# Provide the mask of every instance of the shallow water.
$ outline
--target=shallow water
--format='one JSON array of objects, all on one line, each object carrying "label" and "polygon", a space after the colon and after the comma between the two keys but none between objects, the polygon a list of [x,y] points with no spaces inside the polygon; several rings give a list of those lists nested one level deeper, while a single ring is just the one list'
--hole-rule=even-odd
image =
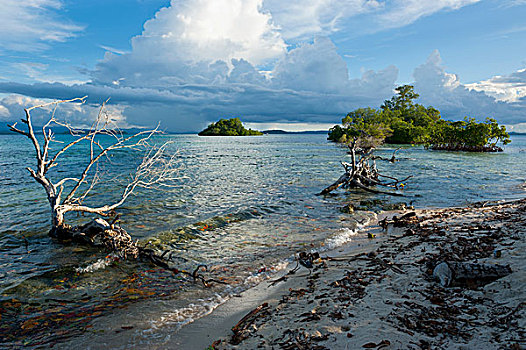
[{"label": "shallow water", "polygon": [[[138,191],[119,211],[122,215],[121,226],[142,242],[150,241],[174,254],[174,267],[191,270],[200,263],[208,266],[207,277],[220,278],[229,284],[208,289],[143,262],[116,262],[92,272],[78,273],[78,269],[109,260],[104,252],[75,245],[65,246],[48,239],[49,215],[43,190],[29,178],[25,167],[35,162],[28,140],[16,135],[0,135],[0,207],[2,211],[0,226],[0,345],[33,347],[58,343],[71,336],[80,336],[84,339],[98,339],[100,326],[118,319],[135,344],[155,343],[156,335],[166,337],[162,329],[174,329],[208,312],[218,303],[265,278],[284,266],[283,262],[298,251],[338,245],[348,241],[356,224],[367,220],[367,215],[345,215],[337,209],[349,202],[380,198],[388,202],[409,202],[417,207],[437,207],[463,205],[475,201],[523,197],[526,165],[526,136],[516,136],[503,154],[474,154],[459,152],[436,152],[408,146],[397,152],[398,162],[377,161],[380,172],[401,178],[413,174],[407,182],[405,198],[379,196],[358,192],[346,193],[340,190],[334,195],[322,197],[314,195],[338,178],[343,173],[339,161],[349,159],[345,148],[327,142],[324,135],[269,135],[261,137],[199,137],[192,135],[172,135],[160,137],[158,141],[173,140],[172,151],[177,151],[180,165],[180,187],[166,191]],[[115,154],[100,170],[112,177],[130,171],[139,159],[138,153]],[[80,150],[70,154],[50,176],[56,178],[77,174],[86,158]],[[112,185],[95,192],[103,202],[118,197],[120,188]],[[389,158],[394,148],[388,145],[376,153]],[[88,219],[74,216],[69,218],[74,222]]]}]

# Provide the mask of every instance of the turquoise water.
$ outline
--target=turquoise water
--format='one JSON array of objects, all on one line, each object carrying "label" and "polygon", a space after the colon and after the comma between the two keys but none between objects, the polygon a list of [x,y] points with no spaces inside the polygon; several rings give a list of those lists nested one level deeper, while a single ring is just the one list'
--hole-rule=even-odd
[{"label": "turquoise water", "polygon": [[[30,178],[25,168],[35,162],[29,141],[17,135],[0,135],[0,206],[2,214],[0,225],[0,346],[20,346],[35,347],[63,342],[66,338],[74,336],[80,339],[98,339],[101,335],[92,330],[110,320],[122,319],[130,339],[138,344],[154,342],[158,329],[173,329],[203,314],[232,295],[269,276],[296,252],[341,244],[357,222],[365,222],[366,216],[343,214],[338,209],[347,203],[379,198],[388,202],[406,202],[418,207],[436,207],[464,205],[474,201],[519,198],[525,195],[526,136],[514,136],[504,153],[486,154],[429,151],[419,147],[405,147],[396,154],[400,162],[377,161],[381,173],[401,178],[413,174],[405,189],[405,199],[339,190],[334,195],[316,196],[318,192],[338,178],[342,172],[340,161],[350,160],[345,148],[327,142],[324,135],[270,135],[259,137],[199,137],[192,135],[171,135],[159,137],[158,141],[173,140],[171,151],[178,152],[181,178],[179,186],[168,191],[139,191],[120,208],[122,226],[143,243],[150,240],[173,253],[175,267],[191,270],[199,264],[206,264],[211,270],[205,276],[223,279],[229,285],[216,285],[210,290],[144,262],[117,262],[103,269],[82,273],[77,270],[105,258],[107,253],[91,248],[57,243],[47,236],[50,223],[49,212],[43,189]],[[139,160],[139,154],[122,152],[105,162],[99,170],[109,176],[126,175]],[[70,154],[49,176],[55,179],[77,174],[86,160],[82,149]],[[119,197],[120,186],[107,185],[94,192],[93,203],[107,202]],[[394,148],[387,145],[376,153],[389,158]],[[68,218],[71,222],[81,222],[90,218],[73,216]]]}]

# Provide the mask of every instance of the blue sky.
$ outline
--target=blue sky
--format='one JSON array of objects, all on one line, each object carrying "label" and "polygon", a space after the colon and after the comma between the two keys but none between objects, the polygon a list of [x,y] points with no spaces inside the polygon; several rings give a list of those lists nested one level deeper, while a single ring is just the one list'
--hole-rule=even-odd
[{"label": "blue sky", "polygon": [[286,129],[322,129],[337,122],[350,110],[363,106],[377,106],[391,95],[397,84],[412,83],[421,96],[419,103],[436,106],[447,119],[458,119],[468,115],[481,119],[491,115],[515,131],[526,131],[526,0],[520,0],[234,0],[92,0],[36,0],[25,2],[14,0],[0,0],[0,121],[17,120],[23,108],[43,100],[89,95],[89,103],[83,106],[64,106],[64,116],[77,125],[89,124],[96,112],[96,104],[111,96],[110,111],[122,126],[150,126],[159,122],[169,131],[194,131],[221,117],[239,116],[253,127],[278,127]]}]

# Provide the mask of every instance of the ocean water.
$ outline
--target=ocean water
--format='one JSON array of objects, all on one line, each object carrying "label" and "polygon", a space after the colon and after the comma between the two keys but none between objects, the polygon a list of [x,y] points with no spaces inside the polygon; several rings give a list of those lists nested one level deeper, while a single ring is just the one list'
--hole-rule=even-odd
[{"label": "ocean water", "polygon": [[[172,254],[174,267],[191,271],[200,264],[208,265],[205,277],[219,279],[225,283],[208,288],[143,261],[117,261],[107,252],[74,244],[64,245],[49,238],[50,216],[44,190],[29,177],[26,168],[36,162],[29,140],[17,135],[0,135],[0,347],[33,347],[57,345],[74,338],[77,344],[94,344],[116,332],[104,335],[104,325],[113,326],[118,323],[130,343],[122,346],[155,344],[160,336],[164,340],[185,324],[210,312],[215,306],[284,268],[296,252],[308,250],[325,250],[345,243],[353,244],[353,235],[374,215],[369,211],[358,211],[353,214],[342,213],[339,209],[347,204],[380,199],[386,204],[404,202],[419,208],[467,205],[473,201],[521,198],[525,196],[526,136],[516,135],[503,153],[485,154],[429,151],[419,147],[404,146],[397,154],[399,162],[376,161],[381,173],[401,178],[413,175],[406,183],[403,198],[352,191],[336,190],[334,195],[316,196],[318,192],[336,180],[344,172],[339,161],[350,161],[345,148],[326,141],[325,135],[268,135],[260,137],[198,137],[194,135],[167,135],[158,137],[157,142],[172,140],[170,152],[177,152],[180,178],[178,187],[163,191],[140,190],[119,209],[122,227],[143,244],[149,241]],[[121,152],[105,160],[99,169],[102,174],[126,182],[126,176],[141,158],[137,152]],[[56,179],[78,174],[87,160],[84,148],[69,153],[49,175]],[[117,199],[123,187],[117,184],[101,184],[86,201],[93,203],[104,203]],[[396,147],[385,144],[376,154],[389,158]],[[73,223],[87,221],[89,217],[72,215],[67,219]]]}]

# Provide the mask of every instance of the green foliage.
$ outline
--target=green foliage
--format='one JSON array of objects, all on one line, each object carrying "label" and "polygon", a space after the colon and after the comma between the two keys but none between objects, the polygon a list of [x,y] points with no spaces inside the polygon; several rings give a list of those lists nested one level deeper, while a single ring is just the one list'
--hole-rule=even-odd
[{"label": "green foliage", "polygon": [[375,143],[380,143],[387,137],[391,135],[393,130],[385,122],[382,111],[381,112],[371,108],[361,108],[347,114],[348,115],[342,119],[343,128],[337,125],[330,129],[328,139],[336,142],[340,142],[344,143],[348,142],[354,138],[366,139],[370,140],[370,147]]},{"label": "green foliage", "polygon": [[462,121],[454,122],[441,119],[440,113],[437,109],[413,103],[419,96],[411,85],[404,85],[396,88],[397,94],[389,100],[384,101],[380,109],[366,108],[360,108],[347,114],[342,120],[342,126],[337,125],[329,130],[328,139],[332,141],[347,143],[356,137],[361,138],[365,137],[383,142],[398,144],[423,144],[435,149],[447,149],[480,151],[501,150],[496,145],[501,141],[504,145],[511,142],[504,126],[499,126],[495,119],[487,118],[485,122],[478,122],[473,118],[466,118]]},{"label": "green foliage", "polygon": [[391,100],[385,100],[381,108],[385,110],[395,111],[396,110],[401,111],[405,111],[411,108],[413,104],[413,100],[417,99],[420,96],[414,92],[412,85],[403,85],[396,88],[397,95],[392,97]]},{"label": "green foliage", "polygon": [[509,135],[506,131],[505,126],[500,126],[494,118],[488,118],[483,122],[478,122],[473,118],[464,117],[464,120],[455,122],[442,120],[439,127],[435,128],[432,139],[428,146],[434,149],[467,150],[477,151],[492,150],[500,150],[496,145],[500,142],[505,145],[511,142]]},{"label": "green foliage", "polygon": [[217,123],[212,123],[205,129],[198,134],[200,136],[249,136],[262,135],[264,134],[256,130],[249,129],[245,129],[242,123],[239,118],[232,118],[230,119],[220,119]]}]

